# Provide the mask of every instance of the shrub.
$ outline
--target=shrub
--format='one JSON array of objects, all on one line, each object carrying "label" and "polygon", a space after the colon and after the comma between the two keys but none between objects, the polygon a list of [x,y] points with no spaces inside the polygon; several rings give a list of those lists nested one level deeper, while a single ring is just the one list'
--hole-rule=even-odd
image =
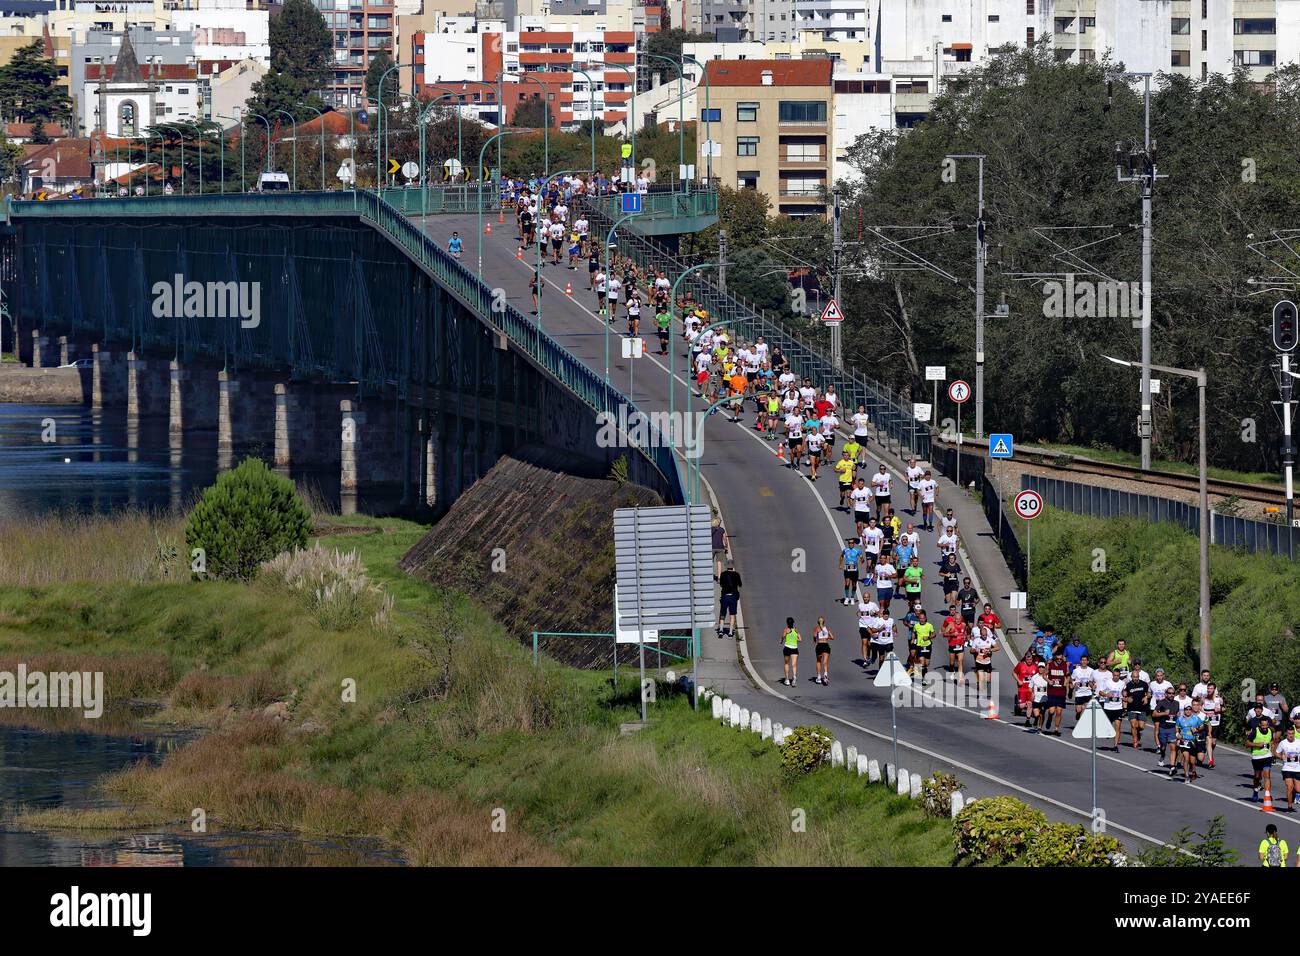
[{"label": "shrub", "polygon": [[810,727],[800,726],[791,731],[786,737],[782,749],[782,768],[789,777],[797,777],[810,773],[821,765],[828,757],[832,740],[829,730],[819,724]]},{"label": "shrub", "polygon": [[1036,832],[1047,825],[1047,819],[1043,813],[1012,797],[1000,796],[977,799],[966,805],[954,821],[957,862],[999,865],[1012,862],[1023,853]]},{"label": "shrub", "polygon": [[255,576],[260,565],[278,554],[307,545],[311,517],[290,480],[271,472],[261,460],[248,458],[234,469],[221,475],[215,484],[207,489],[189,516],[185,538],[188,549],[203,548],[207,573],[220,578],[248,581]]},{"label": "shrub", "polygon": [[960,780],[954,775],[935,771],[930,778],[925,779],[922,784],[922,803],[924,812],[931,817],[946,818],[951,817],[952,794],[960,790],[962,786]]},{"label": "shrub", "polygon": [[358,551],[343,552],[323,549],[317,541],[312,548],[282,553],[263,565],[262,569],[268,576],[301,595],[322,628],[330,630],[342,630],[356,625],[369,613],[372,625],[382,629],[388,625],[393,609],[392,598],[367,580],[364,566]]},{"label": "shrub", "polygon": [[1033,835],[1026,852],[1026,864],[1035,867],[1107,867],[1116,865],[1116,860],[1122,858],[1123,846],[1115,838],[1102,834],[1091,833],[1081,824],[1051,823]]}]

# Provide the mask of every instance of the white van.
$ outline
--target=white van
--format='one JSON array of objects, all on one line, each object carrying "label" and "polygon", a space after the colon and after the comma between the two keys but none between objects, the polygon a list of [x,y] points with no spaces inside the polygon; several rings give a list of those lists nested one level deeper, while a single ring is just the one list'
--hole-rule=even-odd
[{"label": "white van", "polygon": [[259,175],[257,186],[257,192],[282,191],[290,191],[290,178],[285,172],[264,172]]}]

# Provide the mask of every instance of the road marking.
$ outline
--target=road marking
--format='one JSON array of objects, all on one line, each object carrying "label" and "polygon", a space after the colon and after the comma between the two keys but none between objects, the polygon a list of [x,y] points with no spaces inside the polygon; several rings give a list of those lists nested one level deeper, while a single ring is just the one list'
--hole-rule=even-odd
[{"label": "road marking", "polygon": [[773,491],[768,486],[758,486],[758,494],[762,497],[773,497],[774,495]]}]

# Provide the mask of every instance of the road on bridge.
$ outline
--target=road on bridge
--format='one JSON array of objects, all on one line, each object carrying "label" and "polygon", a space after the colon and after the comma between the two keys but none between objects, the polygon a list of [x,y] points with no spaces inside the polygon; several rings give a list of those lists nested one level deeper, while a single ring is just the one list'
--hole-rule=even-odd
[{"label": "road on bridge", "polygon": [[[721,510],[742,579],[743,650],[752,666],[749,705],[776,716],[782,708],[798,709],[797,721],[825,723],[846,741],[876,737],[872,753],[887,753],[891,716],[888,696],[859,665],[856,608],[843,606],[838,557],[845,538],[855,533],[851,516],[837,510],[838,488],[829,468],[817,484],[778,464],[773,445],[754,431],[748,408],[744,426],[713,415],[705,425],[701,474]],[[1000,720],[984,719],[975,706],[947,706],[930,695],[913,695],[914,704],[897,710],[902,766],[951,767],[974,793],[1010,793],[1042,807],[1053,817],[1087,824],[1091,814],[1091,760],[1088,742],[1070,739],[1071,716],[1066,717],[1062,738],[1026,733],[1012,717],[1014,658],[1006,640],[997,660]],[[1119,754],[1098,750],[1099,802],[1109,831],[1136,849],[1142,840],[1166,840],[1181,826],[1201,831],[1213,816],[1224,816],[1228,843],[1251,865],[1266,822],[1276,822],[1284,835],[1300,839],[1300,820],[1283,812],[1264,816],[1250,800],[1250,761],[1243,750],[1219,745],[1217,767],[1190,784],[1170,780],[1149,751],[1131,749],[1126,736]],[[598,374],[605,371],[603,321],[594,311],[585,268],[544,266],[543,328]],[[531,248],[520,261],[514,223],[508,221],[483,240],[483,279],[527,315],[532,308],[528,285],[534,266]],[[668,410],[669,367],[649,335],[644,359],[623,360],[617,339],[625,324],[622,318],[610,334],[610,377],[626,393],[636,363],[634,401],[645,412]],[[795,618],[800,633],[809,638],[820,614],[836,635],[828,687],[814,683],[810,642],[796,687],[781,687],[782,661],[779,638],[787,616]],[[935,668],[946,663],[944,642],[936,631],[944,610],[934,533],[921,532],[920,556],[926,571],[925,606],[936,629]],[[429,216],[424,228],[444,249],[454,229],[465,238],[465,263],[475,267],[478,221],[475,215]],[[939,507],[954,506],[966,541],[992,535],[978,505],[941,479]],[[907,506],[902,464],[873,443],[867,475],[883,460],[894,474],[894,504]],[[706,631],[704,658],[727,667],[735,662],[735,644]],[[685,350],[674,328],[676,410],[684,408],[687,387]],[[992,568],[987,543],[974,570],[984,580],[1007,580],[1006,568]],[[562,292],[569,281],[575,285],[572,299]],[[912,515],[901,512],[904,528]]]}]

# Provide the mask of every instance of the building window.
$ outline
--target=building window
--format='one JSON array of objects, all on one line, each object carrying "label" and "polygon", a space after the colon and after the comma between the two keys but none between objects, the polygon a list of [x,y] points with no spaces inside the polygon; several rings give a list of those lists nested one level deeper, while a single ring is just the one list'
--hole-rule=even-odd
[{"label": "building window", "polygon": [[1036,13],[1035,6],[1035,0],[1026,0],[1026,11],[1027,15],[1033,15]]},{"label": "building window", "polygon": [[759,141],[759,137],[755,136],[743,136],[737,138],[737,156],[756,156]]},{"label": "building window", "polygon": [[1000,22],[1000,15],[994,14],[988,16],[988,22],[993,23]]},{"label": "building window", "polygon": [[785,159],[789,162],[818,162],[822,160],[822,144],[815,142],[793,142],[785,144]]},{"label": "building window", "polygon": [[1171,35],[1190,35],[1190,18],[1182,17],[1175,17],[1171,19]]},{"label": "building window", "polygon": [[941,17],[941,22],[946,23],[952,23],[952,14],[943,14]]},{"label": "building window", "polygon": [[1026,46],[1032,46],[1035,42],[1035,30],[1032,26],[1026,29]]},{"label": "building window", "polygon": [[1095,61],[1095,51],[1090,49],[1079,49],[1079,63],[1090,63]]},{"label": "building window", "polygon": [[1234,35],[1274,35],[1276,31],[1276,20],[1261,18],[1236,18],[1234,22]]},{"label": "building window", "polygon": [[138,113],[136,103],[130,100],[125,100],[118,107],[118,136],[136,136],[138,129]]},{"label": "building window", "polygon": [[1201,32],[1201,51],[1207,51],[1208,47],[1208,35],[1207,31],[1203,30]]},{"label": "building window", "polygon": [[737,103],[736,122],[756,122],[758,117],[759,104],[754,102]]},{"label": "building window", "polygon": [[826,101],[780,101],[779,106],[779,121],[783,123],[824,123],[826,119]]},{"label": "building window", "polygon": [[1184,50],[1173,50],[1171,53],[1171,67],[1189,67],[1191,62],[1190,55],[1190,51]]},{"label": "building window", "polygon": [[736,189],[757,189],[759,174],[757,171],[741,171],[737,173],[737,178]]},{"label": "building window", "polygon": [[1234,52],[1234,65],[1255,66],[1262,66],[1273,67],[1276,62],[1276,50],[1239,50]]}]

